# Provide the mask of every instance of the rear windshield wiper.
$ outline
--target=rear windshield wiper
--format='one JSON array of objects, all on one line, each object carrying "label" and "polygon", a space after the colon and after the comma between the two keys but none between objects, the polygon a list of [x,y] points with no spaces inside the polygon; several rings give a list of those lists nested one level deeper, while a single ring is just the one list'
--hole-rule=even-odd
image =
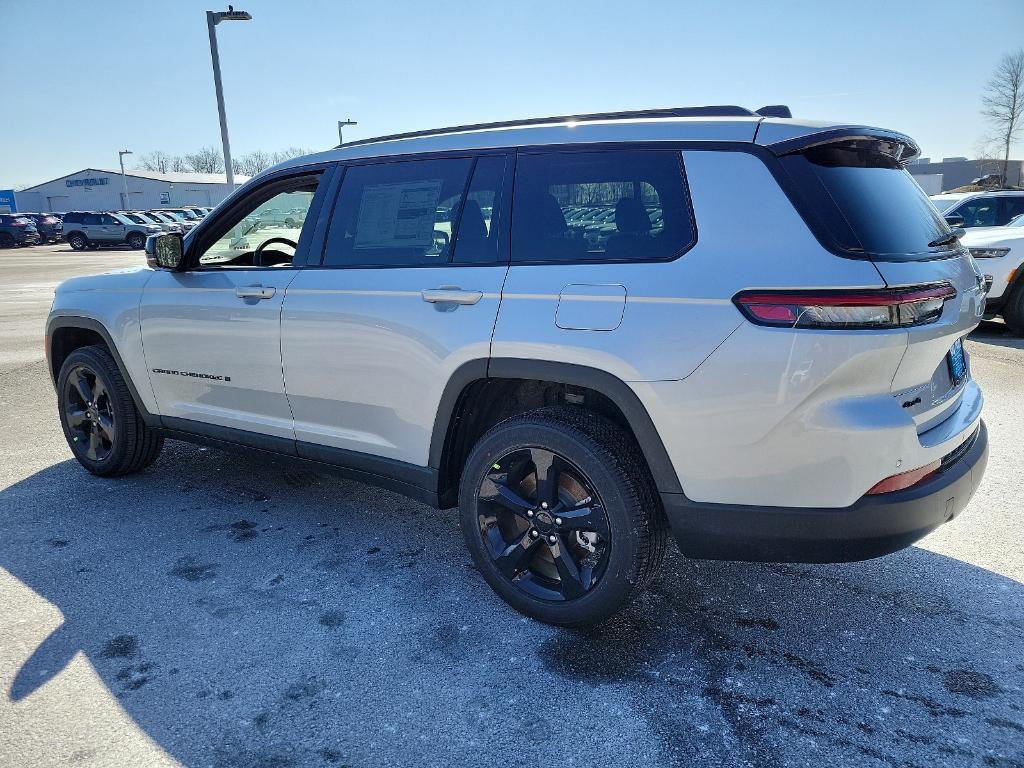
[{"label": "rear windshield wiper", "polygon": [[932,248],[952,244],[965,234],[965,230],[962,228],[957,228],[952,230],[949,234],[943,236],[930,242],[927,247]]}]

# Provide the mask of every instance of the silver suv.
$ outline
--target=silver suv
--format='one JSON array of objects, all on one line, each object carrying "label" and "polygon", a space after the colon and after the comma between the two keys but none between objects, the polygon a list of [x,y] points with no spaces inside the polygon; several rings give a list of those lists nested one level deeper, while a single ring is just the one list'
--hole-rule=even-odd
[{"label": "silver suv", "polygon": [[[962,342],[984,313],[983,276],[903,166],[919,150],[910,138],[884,129],[794,121],[783,108],[706,107],[551,118],[388,136],[289,161],[254,177],[183,238],[170,232],[148,239],[149,266],[62,283],[47,326],[48,354],[67,443],[84,468],[103,476],[130,474],[151,464],[167,437],[264,452],[372,483],[443,508],[458,507],[465,541],[484,579],[512,606],[543,621],[565,625],[599,622],[626,604],[656,574],[670,532],[684,555],[697,558],[813,562],[864,559],[899,550],[960,513],[974,493],[988,460],[981,396]],[[302,228],[251,225],[255,211],[301,210]],[[615,226],[599,235],[569,221],[609,218]]]},{"label": "silver suv", "polygon": [[148,236],[162,231],[157,225],[137,221],[122,214],[99,212],[68,212],[63,218],[63,226],[65,239],[74,250],[83,250],[87,248],[95,248],[101,245],[112,245],[125,244],[134,249],[142,249]]}]

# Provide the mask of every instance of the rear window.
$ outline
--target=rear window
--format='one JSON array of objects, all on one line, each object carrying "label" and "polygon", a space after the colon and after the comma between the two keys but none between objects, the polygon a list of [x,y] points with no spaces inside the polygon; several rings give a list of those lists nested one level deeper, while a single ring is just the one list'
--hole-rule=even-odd
[{"label": "rear window", "polygon": [[667,260],[677,256],[694,242],[695,232],[685,188],[680,152],[671,150],[557,151],[520,155],[516,167],[512,227],[512,260],[516,262]]},{"label": "rear window", "polygon": [[783,158],[783,164],[797,181],[800,191],[817,211],[830,235],[842,249],[872,257],[900,261],[932,258],[946,254],[956,245],[946,244],[933,246],[929,244],[948,237],[950,230],[927,196],[903,165],[890,154],[875,149],[876,141],[850,141],[813,147]]}]

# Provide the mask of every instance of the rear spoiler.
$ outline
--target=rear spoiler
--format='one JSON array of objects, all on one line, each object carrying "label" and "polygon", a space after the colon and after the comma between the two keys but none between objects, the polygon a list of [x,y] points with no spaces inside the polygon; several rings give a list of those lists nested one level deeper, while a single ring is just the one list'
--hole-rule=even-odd
[{"label": "rear spoiler", "polygon": [[802,135],[774,140],[780,132],[771,130],[774,126],[763,120],[755,137],[755,142],[765,146],[777,156],[782,156],[801,152],[809,148],[830,144],[856,141],[874,143],[878,150],[905,164],[920,155],[920,149],[916,142],[907,135],[893,131],[865,126],[846,126],[834,127],[823,130],[810,129]]}]

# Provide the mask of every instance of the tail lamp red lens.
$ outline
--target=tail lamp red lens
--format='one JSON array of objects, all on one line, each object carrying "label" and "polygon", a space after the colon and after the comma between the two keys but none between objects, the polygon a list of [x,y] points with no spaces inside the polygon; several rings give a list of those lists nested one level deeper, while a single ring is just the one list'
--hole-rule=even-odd
[{"label": "tail lamp red lens", "polygon": [[743,291],[732,300],[748,319],[755,324],[775,327],[855,330],[909,327],[931,323],[939,319],[946,301],[957,296],[955,288],[948,282],[914,287],[858,290],[798,291]]},{"label": "tail lamp red lens", "polygon": [[876,495],[905,489],[913,486],[926,479],[939,470],[942,464],[941,460],[936,460],[928,465],[886,478],[867,491],[867,495]]}]

